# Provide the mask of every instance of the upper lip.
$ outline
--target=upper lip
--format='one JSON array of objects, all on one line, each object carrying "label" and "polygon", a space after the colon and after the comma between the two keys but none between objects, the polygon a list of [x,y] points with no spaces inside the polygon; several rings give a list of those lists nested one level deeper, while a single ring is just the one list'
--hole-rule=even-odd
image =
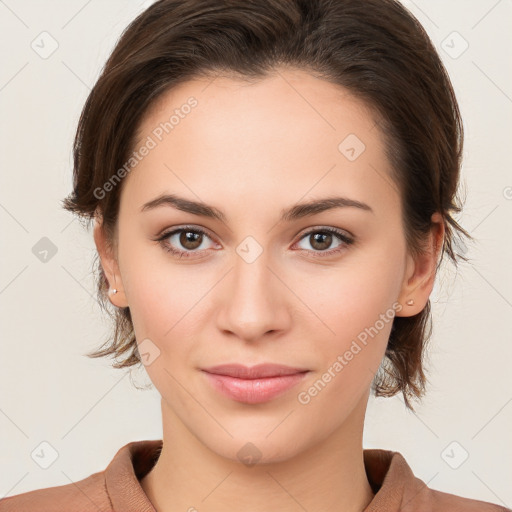
[{"label": "upper lip", "polygon": [[224,364],[202,369],[209,373],[229,376],[244,379],[251,379],[291,375],[308,371],[308,369],[302,368],[297,368],[284,365],[268,363],[265,363],[249,367],[241,364]]}]

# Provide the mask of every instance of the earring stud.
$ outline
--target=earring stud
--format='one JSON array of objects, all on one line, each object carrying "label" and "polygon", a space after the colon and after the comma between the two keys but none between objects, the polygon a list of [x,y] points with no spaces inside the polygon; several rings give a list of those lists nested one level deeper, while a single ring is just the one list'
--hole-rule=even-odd
[{"label": "earring stud", "polygon": [[111,290],[112,295],[113,294],[115,294],[119,291],[118,290],[114,288],[114,289]]},{"label": "earring stud", "polygon": [[415,305],[414,304],[414,300],[412,299],[409,300],[405,303],[409,306]]}]

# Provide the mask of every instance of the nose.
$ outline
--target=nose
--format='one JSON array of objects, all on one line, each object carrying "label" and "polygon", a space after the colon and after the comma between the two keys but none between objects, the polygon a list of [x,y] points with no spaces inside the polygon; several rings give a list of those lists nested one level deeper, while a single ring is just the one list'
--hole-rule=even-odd
[{"label": "nose", "polygon": [[255,261],[249,262],[238,255],[234,255],[234,267],[225,279],[222,288],[222,296],[218,302],[217,321],[218,327],[224,334],[228,333],[248,342],[253,342],[272,334],[274,338],[280,333],[285,332],[291,326],[291,311],[293,294],[282,281],[286,280],[269,260],[265,251]]}]

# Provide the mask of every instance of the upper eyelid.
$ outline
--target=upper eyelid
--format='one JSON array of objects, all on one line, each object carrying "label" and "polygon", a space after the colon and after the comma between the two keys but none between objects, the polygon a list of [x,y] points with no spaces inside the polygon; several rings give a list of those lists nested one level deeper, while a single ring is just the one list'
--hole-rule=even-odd
[{"label": "upper eyelid", "polygon": [[210,234],[210,231],[203,227],[188,225],[180,226],[173,228],[168,229],[170,230],[163,230],[161,234],[157,238],[166,238],[177,233],[184,231],[193,231],[203,233],[207,235],[210,238],[215,241],[216,237]]},{"label": "upper eyelid", "polygon": [[[302,237],[313,232],[321,232],[325,230],[325,231],[334,232],[334,234],[343,235],[348,237],[349,238],[354,239],[355,237],[353,234],[345,229],[341,228],[337,228],[333,226],[321,226],[317,227],[308,228],[302,233]],[[340,232],[342,233],[338,233],[338,231]]]}]

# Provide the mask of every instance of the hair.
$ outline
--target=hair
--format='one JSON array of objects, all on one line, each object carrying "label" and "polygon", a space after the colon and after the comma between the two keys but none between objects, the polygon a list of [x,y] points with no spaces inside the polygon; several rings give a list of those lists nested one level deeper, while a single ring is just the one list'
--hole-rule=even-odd
[{"label": "hair", "polygon": [[[448,75],[428,35],[415,17],[396,0],[159,0],[139,15],[122,33],[87,99],[80,117],[73,146],[73,191],[63,202],[63,208],[90,222],[99,216],[110,247],[116,246],[116,231],[122,185],[110,187],[108,193],[97,193],[120,176],[119,172],[130,158],[142,118],[163,94],[179,84],[195,78],[227,75],[247,80],[263,79],[284,66],[301,69],[346,89],[371,108],[386,143],[386,155],[391,165],[392,178],[401,196],[405,238],[410,255],[418,255],[426,250],[425,240],[432,227],[431,215],[438,211],[443,217],[445,232],[436,273],[445,253],[457,267],[458,258],[467,259],[456,251],[463,236],[471,238],[452,216],[462,210],[457,193],[462,155],[463,127],[454,91]],[[423,368],[425,347],[432,333],[430,298],[424,309],[414,316],[394,318],[384,358],[371,386],[376,396],[392,396],[402,391],[406,406],[413,410],[409,398],[420,399],[424,394],[427,380]],[[129,308],[112,308],[107,295],[109,284],[96,253],[98,303],[113,319],[113,335],[97,350],[86,355],[90,357],[116,356],[115,369],[141,364]]]}]

